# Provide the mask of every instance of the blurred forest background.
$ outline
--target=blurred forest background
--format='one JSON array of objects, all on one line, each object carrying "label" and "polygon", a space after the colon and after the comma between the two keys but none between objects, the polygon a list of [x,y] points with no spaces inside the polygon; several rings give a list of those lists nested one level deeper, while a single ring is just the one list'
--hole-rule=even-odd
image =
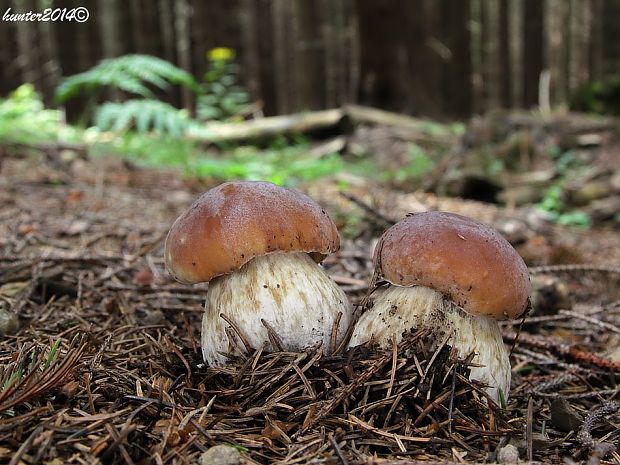
[{"label": "blurred forest background", "polygon": [[[350,187],[353,178],[371,180],[409,192],[416,190],[513,206],[535,205],[554,221],[587,227],[595,220],[620,222],[620,177],[615,176],[618,160],[616,115],[620,115],[620,4],[617,0],[159,0],[62,0],[0,0],[0,153],[17,156],[34,151],[67,166],[82,157],[115,155],[132,164],[178,170],[187,178],[210,184],[233,179],[265,180],[294,187],[326,177]],[[19,21],[19,13],[42,12],[49,7],[54,15],[67,15],[64,21]],[[79,7],[88,9],[89,17],[82,23],[71,17]]]},{"label": "blurred forest background", "polygon": [[[604,88],[620,70],[620,2],[613,0],[407,0],[101,0],[97,1],[1,0],[0,12],[42,11],[47,7],[62,8],[87,7],[91,15],[87,22],[0,22],[0,96],[27,82],[36,85],[48,106],[54,104],[54,92],[62,77],[84,72],[102,59],[136,53],[158,56],[199,77],[209,70],[208,51],[219,46],[235,50],[241,83],[266,116],[335,107],[347,103],[359,103],[393,111],[437,118],[458,118],[499,108],[530,108],[537,104],[554,107],[571,103],[583,110],[583,86],[596,81]],[[183,87],[165,96],[169,103],[190,109],[194,106],[189,89]],[[70,113],[85,103],[79,99],[68,103]]]},{"label": "blurred forest background", "polygon": [[[245,463],[298,463],[401,464],[415,459],[442,463],[619,464],[620,295],[620,0],[0,0],[0,464],[150,463],[164,464],[215,463],[199,456],[212,444],[231,444]],[[373,249],[380,234],[407,215],[436,210],[461,214],[495,227],[515,248],[530,269],[534,291],[529,317],[503,323],[504,341],[511,346],[512,391],[497,410],[461,381],[468,368],[452,361],[446,337],[433,354],[415,355],[413,364],[405,360],[415,347],[373,353],[321,358],[321,353],[257,354],[217,373],[203,366],[197,343],[206,287],[176,284],[165,268],[164,241],[172,223],[202,191],[229,180],[263,180],[303,191],[315,199],[334,221],[342,237],[342,249],[324,260],[325,268],[356,306],[375,296]],[[45,11],[73,17],[76,8],[88,8],[88,20],[23,21],[18,14]]]}]

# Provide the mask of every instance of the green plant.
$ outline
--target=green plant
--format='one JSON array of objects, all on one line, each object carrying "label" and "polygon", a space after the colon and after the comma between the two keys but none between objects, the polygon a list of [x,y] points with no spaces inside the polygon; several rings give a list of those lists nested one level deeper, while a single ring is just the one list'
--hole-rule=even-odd
[{"label": "green plant", "polygon": [[[199,83],[189,73],[162,59],[146,55],[127,55],[116,58],[104,60],[87,71],[64,79],[56,90],[56,100],[61,103],[82,93],[86,94],[90,97],[81,120],[90,119],[90,115],[94,112],[94,124],[101,130],[123,133],[133,129],[140,133],[153,131],[163,135],[181,136],[190,125],[199,123],[191,118],[187,111],[178,109],[164,102],[157,100],[153,90],[168,91],[172,85],[177,84],[185,86],[193,91],[197,97],[197,115],[200,120],[215,119],[223,120],[238,114],[248,107],[248,94],[236,84],[237,65],[233,61],[234,53],[231,49],[217,48],[209,52],[210,69],[205,75],[205,82]],[[119,91],[142,97],[122,102],[106,102],[91,112],[103,88]]]},{"label": "green plant", "polygon": [[566,203],[565,198],[565,192],[560,182],[556,182],[546,190],[542,200],[539,202],[538,207],[549,214],[552,220],[559,224],[576,226],[586,228],[591,227],[591,219],[588,214],[582,211],[570,209]]},{"label": "green plant", "polygon": [[138,133],[134,131],[129,131],[122,133],[109,135],[100,133],[96,127],[86,131],[86,136],[92,143],[90,153],[94,156],[114,154],[132,161],[142,166],[155,167],[171,167],[187,172],[188,161],[200,152],[199,147],[191,141],[166,134],[152,133]]},{"label": "green plant", "polygon": [[40,96],[31,84],[24,84],[9,94],[7,98],[0,100],[0,141],[7,143],[33,144],[38,142],[69,141],[78,139],[79,131],[69,126],[62,124],[63,119],[60,110],[45,109]]},{"label": "green plant", "polygon": [[418,179],[432,170],[435,163],[429,156],[423,148],[413,142],[408,145],[408,153],[409,161],[408,165],[401,169],[390,175],[396,182],[402,182],[413,179]]},{"label": "green plant", "polygon": [[38,347],[33,347],[26,351],[20,351],[16,360],[10,362],[5,366],[0,374],[0,414],[14,415],[13,408],[24,403],[60,386],[74,369],[87,347],[83,336],[76,335],[68,346],[64,356],[61,356],[59,351],[62,339],[57,340],[46,355],[45,351]]},{"label": "green plant", "polygon": [[498,388],[498,392],[499,396],[500,406],[502,409],[506,409],[507,407],[507,401],[506,396],[504,392],[501,388]]},{"label": "green plant", "polygon": [[319,158],[308,155],[308,143],[300,139],[292,144],[283,144],[281,140],[276,140],[268,148],[261,150],[252,146],[240,146],[229,151],[222,157],[211,157],[199,156],[188,160],[187,167],[188,172],[194,175],[205,178],[228,179],[265,180],[282,185],[294,185],[301,181],[311,181],[321,177],[336,173],[342,169],[343,165],[342,161],[337,154],[331,154]]},{"label": "green plant", "polygon": [[96,111],[94,121],[96,127],[103,131],[125,132],[132,129],[142,134],[153,131],[165,135],[169,135],[179,138],[192,123],[186,110],[180,110],[164,102],[151,99],[135,99],[120,103],[114,102],[103,103]]},{"label": "green plant", "polygon": [[578,89],[571,95],[569,103],[571,110],[604,114],[620,115],[620,76],[610,76],[603,79],[586,83]]},{"label": "green plant", "polygon": [[84,91],[92,94],[104,87],[122,91],[146,98],[154,98],[154,94],[149,86],[165,91],[173,84],[183,85],[199,93],[199,87],[192,75],[165,60],[153,56],[136,54],[131,54],[115,58],[106,59],[87,71],[65,78],[58,87],[56,91],[56,101],[62,103]]},{"label": "green plant", "polygon": [[538,204],[538,208],[549,214],[552,220],[558,224],[575,226],[586,228],[591,227],[591,219],[589,215],[583,211],[571,208],[567,201],[567,197],[565,187],[568,182],[581,175],[590,168],[581,160],[577,156],[573,151],[569,150],[563,151],[560,147],[554,146],[549,149],[548,155],[553,162],[558,176],[552,185],[547,188],[542,199]]},{"label": "green plant", "polygon": [[277,184],[293,186],[303,181],[309,181],[325,176],[334,174],[343,169],[344,163],[337,154],[331,154],[321,157],[316,157],[309,154],[309,143],[302,139],[291,142],[279,138],[264,150],[253,146],[243,146],[231,148],[220,154],[206,153],[198,143],[169,135],[141,134],[131,131],[107,139],[95,130],[86,134],[98,141],[92,148],[93,155],[115,153],[145,166],[165,166],[178,168],[187,176],[225,181],[234,179],[257,180],[267,180]]},{"label": "green plant", "polygon": [[226,48],[215,48],[208,52],[209,69],[204,76],[203,90],[197,101],[197,118],[201,120],[224,120],[240,114],[248,108],[249,102],[248,92],[237,84],[238,66],[234,61],[235,55],[234,50]]}]

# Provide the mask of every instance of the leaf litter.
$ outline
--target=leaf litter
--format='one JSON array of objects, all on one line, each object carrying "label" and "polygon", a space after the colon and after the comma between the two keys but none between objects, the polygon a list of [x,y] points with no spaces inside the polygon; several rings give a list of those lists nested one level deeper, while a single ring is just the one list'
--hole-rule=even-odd
[{"label": "leaf litter", "polygon": [[[212,369],[201,364],[199,331],[205,285],[181,286],[166,276],[161,244],[173,219],[204,186],[187,186],[170,173],[138,170],[111,160],[86,161],[67,177],[39,159],[28,158],[4,161],[0,190],[0,310],[18,316],[20,328],[0,340],[0,458],[11,463],[193,463],[212,446],[225,444],[240,451],[242,463],[295,463],[394,464],[419,461],[472,463],[494,461],[505,446],[514,445],[522,460],[556,463],[597,461],[620,464],[619,364],[617,351],[620,328],[620,274],[611,261],[584,251],[589,266],[533,268],[534,275],[549,274],[557,277],[569,288],[569,307],[502,324],[506,343],[512,345],[513,386],[509,397],[501,407],[486,397],[483,387],[467,380],[469,361],[456,359],[447,343],[432,351],[423,331],[408,334],[399,345],[386,350],[366,347],[325,356],[319,348],[302,353],[247,351],[224,367]],[[345,242],[342,250],[325,261],[326,268],[356,304],[363,301],[371,275],[371,245],[381,222],[401,212],[397,209],[381,209],[379,200],[362,212],[367,233]],[[500,225],[507,215],[499,209],[492,213],[492,224]],[[354,209],[365,201],[350,191]],[[552,228],[553,238],[570,233],[560,228]],[[418,195],[416,209],[426,199]]]}]

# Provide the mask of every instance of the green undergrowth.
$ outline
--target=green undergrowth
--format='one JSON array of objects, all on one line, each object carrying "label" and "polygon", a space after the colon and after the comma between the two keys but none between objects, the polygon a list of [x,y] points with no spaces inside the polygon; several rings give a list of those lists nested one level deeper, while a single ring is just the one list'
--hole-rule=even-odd
[{"label": "green undergrowth", "polygon": [[548,154],[555,164],[555,168],[558,175],[554,181],[545,191],[542,200],[536,205],[539,209],[547,213],[553,221],[559,224],[579,227],[584,228],[588,228],[592,225],[592,221],[590,217],[586,212],[572,207],[567,200],[567,185],[575,179],[586,174],[591,168],[582,160],[577,157],[573,151],[569,150],[563,151],[558,148],[553,148]]},{"label": "green undergrowth", "polygon": [[[249,145],[231,146],[215,151],[206,152],[199,144],[182,138],[153,136],[128,132],[94,144],[91,153],[98,155],[114,153],[144,167],[170,167],[178,169],[186,176],[200,179],[225,180],[239,179],[248,180],[264,180],[283,185],[294,185],[300,182],[313,180],[338,173],[345,168],[345,164],[339,155],[334,153],[318,157],[311,156],[309,142],[301,138],[291,141],[284,138],[278,138],[264,148]],[[95,130],[90,130],[91,137],[96,138],[101,135]]]},{"label": "green undergrowth", "polygon": [[73,126],[62,124],[63,116],[61,111],[53,109],[46,109],[40,97],[31,85],[26,84],[21,86],[4,99],[0,99],[0,142],[6,144],[33,144],[60,141],[64,143],[80,141],[82,132]]},{"label": "green undergrowth", "polygon": [[[327,176],[332,176],[343,171],[387,183],[418,179],[428,172],[434,165],[433,155],[413,143],[409,147],[409,164],[397,170],[387,170],[378,166],[371,156],[358,157],[347,159],[335,153],[317,155],[313,153],[311,141],[303,137],[278,137],[261,146],[249,145],[210,145],[184,136],[184,125],[178,122],[184,117],[143,121],[144,128],[130,129],[117,117],[109,119],[116,121],[117,126],[107,124],[105,113],[101,114],[101,124],[86,128],[65,124],[61,110],[47,109],[31,85],[26,84],[20,87],[4,99],[0,99],[0,144],[25,144],[31,146],[59,143],[86,144],[92,156],[118,156],[144,167],[178,169],[183,175],[194,178],[221,181],[236,179],[251,180],[266,180],[282,185],[294,186],[302,182],[312,181]],[[147,131],[145,127],[169,125],[168,131]],[[115,111],[113,107],[103,107]],[[135,113],[140,114],[139,107]]]}]

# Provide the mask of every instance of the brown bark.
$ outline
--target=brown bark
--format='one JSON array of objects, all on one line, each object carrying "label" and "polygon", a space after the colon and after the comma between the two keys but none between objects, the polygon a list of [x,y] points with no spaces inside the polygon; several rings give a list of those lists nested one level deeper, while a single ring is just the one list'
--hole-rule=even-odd
[{"label": "brown bark", "polygon": [[[30,22],[22,21],[15,22],[17,35],[16,36],[18,49],[18,59],[17,63],[20,73],[22,82],[35,83],[40,76],[38,48],[31,45],[38,42],[36,31],[36,27],[33,27]],[[26,12],[35,10],[33,2],[29,0],[15,0],[15,12]]]},{"label": "brown bark", "polygon": [[268,115],[278,114],[277,93],[277,80],[274,75],[274,53],[273,16],[271,10],[272,0],[256,0],[258,3],[257,9],[258,13],[257,24],[258,22],[258,35],[260,38],[258,45],[259,60],[261,64],[260,69],[260,76],[261,88],[260,93],[263,99],[264,108],[264,113]]},{"label": "brown bark", "polygon": [[483,39],[482,43],[484,60],[483,61],[484,65],[483,69],[484,73],[485,91],[485,111],[496,109],[500,104],[500,70],[499,65],[500,61],[499,50],[499,7],[498,0],[484,0],[481,2],[482,10],[482,23]]},{"label": "brown bark", "polygon": [[163,58],[168,61],[175,62],[175,44],[173,22],[172,20],[173,16],[172,0],[157,0],[157,4],[159,16],[159,20],[160,34],[163,47],[162,48]]},{"label": "brown bark", "polygon": [[408,53],[407,81],[409,88],[407,99],[407,109],[409,113],[434,117],[439,117],[442,113],[443,97],[441,83],[446,50],[438,35],[438,30],[441,24],[440,7],[434,0],[423,0],[414,2],[405,2],[405,12],[403,16],[405,24],[405,37]]},{"label": "brown bark", "polygon": [[[190,39],[189,23],[190,7],[187,0],[174,0],[174,25],[176,41],[176,49],[179,67],[190,73],[192,72],[191,62]],[[183,108],[192,109],[192,93],[186,86],[181,86],[181,96]]]},{"label": "brown bark", "polygon": [[500,0],[499,5],[499,60],[498,64],[499,70],[499,80],[501,85],[500,94],[500,100],[501,104],[504,108],[508,108],[512,107],[512,96],[511,92],[512,80],[512,72],[510,60],[510,47],[509,12],[508,4],[509,0]]},{"label": "brown bark", "polygon": [[100,35],[100,39],[102,46],[102,54],[103,58],[110,58],[122,55],[124,51],[122,37],[123,27],[122,29],[123,18],[123,14],[120,0],[98,0],[98,7],[100,14],[99,19]]},{"label": "brown bark", "polygon": [[[322,9],[320,3],[301,0],[294,0],[292,4],[292,28],[294,48],[294,69],[291,70],[297,84],[294,107],[297,111],[302,110],[314,110],[326,107],[326,87],[329,89],[331,83],[330,78],[330,73],[333,69],[325,59],[325,48],[332,46],[332,42],[325,44],[319,24],[323,23],[325,30],[328,30],[328,23],[323,22],[318,10]],[[329,107],[329,93],[327,93],[327,107]],[[331,36],[327,35],[329,41]]]},{"label": "brown bark", "polygon": [[591,37],[589,58],[590,56],[589,66],[591,78],[595,80],[600,79],[603,73],[603,52],[604,48],[603,35],[603,0],[593,0],[591,5],[592,9]]},{"label": "brown bark", "polygon": [[261,63],[259,57],[260,49],[259,44],[260,38],[258,30],[258,19],[257,2],[254,0],[242,0],[240,10],[239,10],[243,44],[242,49],[242,59],[245,81],[245,85],[248,90],[252,100],[256,101],[262,99],[261,86],[261,77],[260,73]]},{"label": "brown bark", "polygon": [[568,43],[565,36],[565,28],[568,18],[568,4],[562,0],[549,0],[547,3],[547,9],[545,17],[546,67],[550,71],[551,101],[554,104],[565,101],[567,93],[567,77],[566,70]]},{"label": "brown bark", "polygon": [[541,71],[543,70],[543,9],[544,3],[539,0],[524,0],[524,25],[523,23],[524,59],[523,105],[527,108],[537,105],[538,101],[539,80]]},{"label": "brown bark", "polygon": [[290,45],[291,36],[289,28],[290,12],[289,6],[287,0],[272,0],[271,12],[273,20],[273,68],[274,80],[276,87],[276,103],[278,114],[285,114],[291,112],[294,104],[291,89],[292,85],[291,80],[295,79],[290,71],[292,70],[288,48]]},{"label": "brown bark", "polygon": [[523,106],[523,100],[524,78],[523,70],[524,66],[523,35],[524,30],[523,26],[524,22],[523,13],[523,3],[511,1],[508,5],[509,15],[510,59],[510,66],[512,75],[511,84],[511,98],[513,106],[519,108]]},{"label": "brown bark", "polygon": [[471,57],[469,24],[470,14],[469,3],[464,1],[454,2],[448,0],[442,0],[444,41],[450,52],[450,58],[444,65],[443,84],[445,99],[444,109],[448,114],[458,117],[470,115],[472,104],[471,81]]}]

